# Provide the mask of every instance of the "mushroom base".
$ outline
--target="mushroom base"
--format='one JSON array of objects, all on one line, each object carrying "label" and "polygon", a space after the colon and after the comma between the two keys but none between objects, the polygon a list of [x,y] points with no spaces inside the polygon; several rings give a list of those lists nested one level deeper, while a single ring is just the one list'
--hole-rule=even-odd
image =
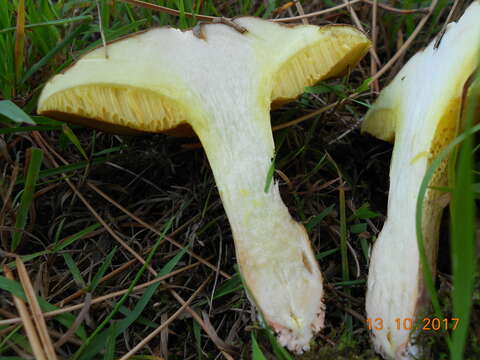
[{"label": "mushroom base", "polygon": [[251,300],[257,306],[263,320],[277,333],[280,344],[297,353],[309,350],[309,342],[314,334],[324,328],[324,313],[322,277],[307,234],[303,226],[292,219],[286,207],[281,201],[276,184],[269,193],[259,193],[250,198],[241,218],[229,215],[234,237],[238,263]]}]

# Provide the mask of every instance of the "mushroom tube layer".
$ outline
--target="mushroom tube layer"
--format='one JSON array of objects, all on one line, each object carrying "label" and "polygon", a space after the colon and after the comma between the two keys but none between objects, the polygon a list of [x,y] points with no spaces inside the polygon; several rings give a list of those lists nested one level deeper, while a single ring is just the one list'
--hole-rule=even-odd
[{"label": "mushroom tube layer", "polygon": [[308,349],[311,336],[323,327],[324,314],[322,277],[304,227],[293,220],[281,199],[276,182],[266,189],[267,175],[275,152],[269,113],[271,103],[293,100],[302,93],[304,88],[325,78],[340,75],[358,62],[370,46],[368,39],[360,32],[348,26],[283,26],[253,17],[235,19],[237,25],[246,29],[244,33],[224,24],[204,24],[199,38],[193,32],[167,28],[153,29],[110,44],[107,48],[108,58],[101,47],[83,57],[64,73],[53,77],[44,88],[39,101],[39,113],[115,132],[132,130],[139,131],[162,132],[188,123],[200,139],[205,150],[232,229],[238,264],[251,298],[267,322],[277,333],[281,344],[299,353]]},{"label": "mushroom tube layer", "polygon": [[[443,36],[436,39],[425,49],[410,59],[393,80],[382,92],[366,116],[361,129],[385,141],[395,141],[390,168],[390,187],[388,199],[388,217],[374,245],[370,263],[366,304],[367,318],[383,324],[372,328],[372,339],[377,351],[387,358],[410,359],[421,350],[413,344],[414,337],[408,326],[398,326],[397,320],[415,323],[415,319],[424,312],[427,301],[417,242],[415,219],[417,198],[422,180],[431,162],[437,155],[456,135],[460,125],[464,87],[480,61],[480,2],[475,0],[458,22],[449,24]],[[423,201],[422,228],[425,250],[431,267],[435,269],[440,224],[443,208],[440,191],[430,188],[447,186],[446,159],[437,170],[430,182],[430,187]]]}]

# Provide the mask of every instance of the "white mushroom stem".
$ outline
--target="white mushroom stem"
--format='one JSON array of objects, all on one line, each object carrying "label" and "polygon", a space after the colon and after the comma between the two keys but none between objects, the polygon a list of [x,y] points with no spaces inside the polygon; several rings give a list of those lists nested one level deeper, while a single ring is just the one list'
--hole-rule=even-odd
[{"label": "white mushroom stem", "polygon": [[260,100],[259,96],[249,96],[247,101],[235,97],[225,98],[223,90],[215,95],[209,94],[209,101],[226,103],[228,111],[221,111],[214,105],[207,127],[194,127],[201,140],[206,152],[232,229],[239,266],[253,300],[267,321],[279,334],[279,342],[298,352],[308,349],[308,343],[313,334],[323,327],[323,299],[322,277],[312,251],[308,236],[303,226],[292,219],[279,194],[278,184],[272,183],[265,192],[267,176],[274,154],[274,147],[268,109],[248,102]]}]

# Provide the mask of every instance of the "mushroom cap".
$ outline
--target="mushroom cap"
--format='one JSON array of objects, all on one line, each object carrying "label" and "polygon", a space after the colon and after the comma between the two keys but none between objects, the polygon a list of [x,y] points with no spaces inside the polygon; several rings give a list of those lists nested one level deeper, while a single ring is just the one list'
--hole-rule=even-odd
[{"label": "mushroom cap", "polygon": [[394,142],[396,133],[400,127],[405,127],[409,120],[419,112],[423,111],[424,125],[414,124],[423,133],[432,133],[432,127],[437,127],[437,133],[430,140],[437,149],[449,142],[456,133],[458,120],[461,110],[462,95],[466,82],[478,65],[480,57],[480,28],[478,24],[480,17],[480,1],[473,2],[465,12],[460,21],[448,24],[445,32],[441,34],[424,49],[415,54],[400,71],[393,80],[382,92],[366,115],[362,125],[362,132],[366,132],[382,140]]},{"label": "mushroom cap", "polygon": [[368,50],[371,42],[359,31],[347,25],[330,25],[321,27],[310,25],[287,26],[252,17],[236,18],[234,22],[248,30],[243,34],[224,24],[202,24],[202,38],[196,37],[192,30],[184,31],[168,27],[155,28],[123,38],[89,52],[62,73],[55,76],[46,84],[39,99],[38,112],[43,115],[84,125],[115,133],[150,132],[165,132],[188,133],[189,124],[198,122],[203,103],[202,96],[218,83],[227,82],[232,89],[239,77],[253,78],[251,87],[261,88],[258,92],[267,107],[273,102],[282,104],[293,100],[304,92],[305,87],[327,78],[341,75],[356,64]]}]

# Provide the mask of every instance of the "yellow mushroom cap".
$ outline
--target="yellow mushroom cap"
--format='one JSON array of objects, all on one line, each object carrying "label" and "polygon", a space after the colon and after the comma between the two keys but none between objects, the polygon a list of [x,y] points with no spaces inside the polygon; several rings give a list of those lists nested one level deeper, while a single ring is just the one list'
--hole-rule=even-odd
[{"label": "yellow mushroom cap", "polygon": [[303,93],[305,87],[327,78],[340,75],[359,61],[369,48],[370,42],[361,32],[349,26],[335,25],[320,27],[309,25],[286,26],[252,17],[235,18],[236,23],[248,30],[243,34],[224,24],[203,24],[204,39],[196,37],[192,31],[182,31],[168,27],[156,28],[132,35],[91,51],[62,73],[55,76],[47,83],[39,99],[38,112],[55,118],[115,132],[135,131],[163,132],[177,127],[182,124],[198,121],[198,111],[213,88],[223,81],[233,88],[244,85],[262,88],[261,97],[267,107],[272,102],[284,103],[294,99]]}]

